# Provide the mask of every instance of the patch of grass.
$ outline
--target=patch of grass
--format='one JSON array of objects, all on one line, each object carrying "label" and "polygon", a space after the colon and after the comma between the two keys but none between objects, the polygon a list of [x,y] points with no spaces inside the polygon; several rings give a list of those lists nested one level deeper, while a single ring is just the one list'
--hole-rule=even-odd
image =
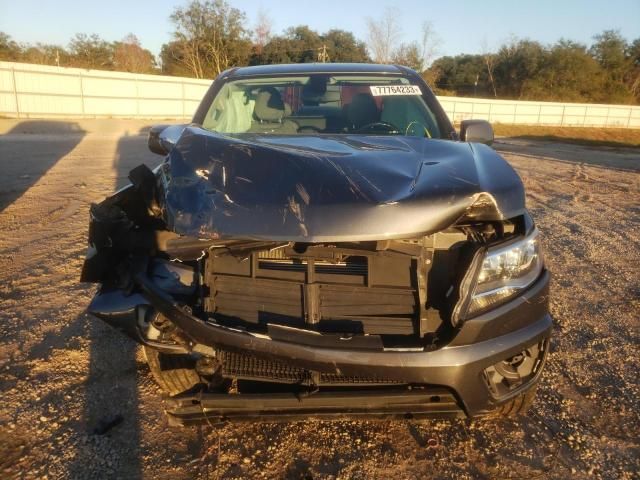
[{"label": "patch of grass", "polygon": [[620,147],[640,148],[640,129],[595,128],[591,127],[562,127],[542,126],[510,125],[497,123],[492,125],[496,136],[560,142],[591,146]]}]

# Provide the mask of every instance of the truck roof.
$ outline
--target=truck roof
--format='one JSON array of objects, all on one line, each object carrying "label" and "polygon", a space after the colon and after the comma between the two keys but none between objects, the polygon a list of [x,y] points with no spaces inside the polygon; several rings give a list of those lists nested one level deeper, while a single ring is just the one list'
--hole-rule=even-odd
[{"label": "truck roof", "polygon": [[404,73],[402,69],[394,65],[371,64],[359,63],[300,63],[298,64],[279,64],[241,67],[230,72],[229,77],[242,76],[275,75],[298,74],[325,73],[332,74],[351,73],[400,74]]}]

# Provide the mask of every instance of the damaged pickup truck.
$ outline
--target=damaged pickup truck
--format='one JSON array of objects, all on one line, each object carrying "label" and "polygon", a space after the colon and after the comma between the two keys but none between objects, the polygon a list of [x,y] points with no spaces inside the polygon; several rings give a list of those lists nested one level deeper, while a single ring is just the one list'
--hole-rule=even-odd
[{"label": "damaged pickup truck", "polygon": [[549,275],[544,266],[538,230],[526,209],[523,183],[509,164],[487,145],[494,141],[491,126],[485,121],[463,121],[458,135],[432,92],[417,73],[400,66],[345,64],[305,64],[235,68],[221,74],[212,84],[189,125],[152,127],[148,147],[165,158],[153,171],[143,165],[130,171],[131,184],[90,209],[89,249],[81,280],[102,284],[87,310],[142,344],[152,374],[165,393],[164,406],[172,425],[247,419],[259,420],[351,417],[506,416],[523,413],[532,402],[548,349],[552,322],[548,310]]}]

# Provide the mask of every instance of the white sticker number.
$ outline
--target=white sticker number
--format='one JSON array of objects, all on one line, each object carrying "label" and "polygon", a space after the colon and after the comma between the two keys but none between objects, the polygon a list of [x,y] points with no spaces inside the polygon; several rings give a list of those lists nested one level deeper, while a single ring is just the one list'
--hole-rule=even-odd
[{"label": "white sticker number", "polygon": [[385,86],[370,86],[370,89],[373,96],[403,95],[421,95],[422,93],[419,87],[415,85],[387,85]]}]

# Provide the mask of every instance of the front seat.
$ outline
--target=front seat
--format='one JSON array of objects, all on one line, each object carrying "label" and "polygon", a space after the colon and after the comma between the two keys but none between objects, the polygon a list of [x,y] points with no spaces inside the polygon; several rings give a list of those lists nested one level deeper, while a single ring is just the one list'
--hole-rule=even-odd
[{"label": "front seat", "polygon": [[256,97],[253,115],[253,123],[250,131],[254,133],[264,133],[295,134],[297,131],[297,124],[284,118],[290,112],[290,108],[284,103],[278,90],[273,87],[265,87],[260,89]]},{"label": "front seat", "polygon": [[380,112],[373,96],[367,93],[359,93],[354,95],[351,102],[348,106],[346,111],[349,130],[355,131],[365,126],[380,121]]}]

